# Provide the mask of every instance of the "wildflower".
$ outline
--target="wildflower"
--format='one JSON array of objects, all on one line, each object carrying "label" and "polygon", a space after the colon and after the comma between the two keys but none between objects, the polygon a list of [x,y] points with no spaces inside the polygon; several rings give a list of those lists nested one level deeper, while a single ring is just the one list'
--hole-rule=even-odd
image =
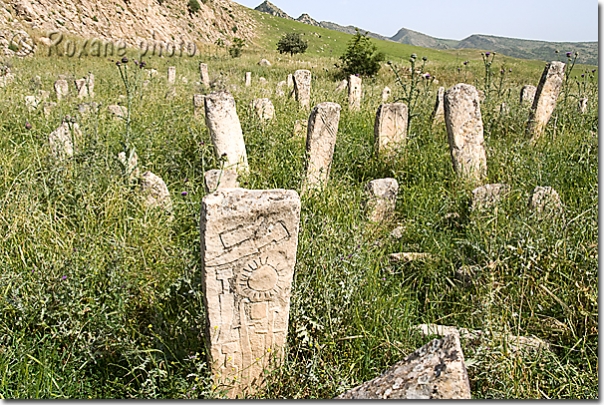
[{"label": "wildflower", "polygon": [[186,191],[182,191],[181,193],[181,197],[182,195],[183,197],[188,195],[188,192]]},{"label": "wildflower", "polygon": [[66,280],[67,278],[66,274],[65,276],[64,274],[62,277],[62,280]]},{"label": "wildflower", "polygon": [[585,74],[581,74],[581,77],[584,78],[585,76]]},{"label": "wildflower", "polygon": [[463,65],[466,66],[469,64],[469,61],[467,60],[463,62]]},{"label": "wildflower", "polygon": [[121,60],[122,63],[127,64],[128,62],[128,58],[124,56]]},{"label": "wildflower", "polygon": [[422,56],[422,59],[424,62],[428,60],[428,58],[424,56],[423,58]]},{"label": "wildflower", "polygon": [[411,56],[411,59],[415,60],[417,57],[417,56],[414,52]]},{"label": "wildflower", "polygon": [[428,79],[427,80],[431,78],[431,75],[428,73],[424,73],[426,74],[422,75],[424,79]]},{"label": "wildflower", "polygon": [[491,55],[491,52],[486,52],[485,55],[487,58]]},{"label": "wildflower", "polygon": [[461,70],[461,68],[457,68],[457,71],[460,72]]},{"label": "wildflower", "polygon": [[512,72],[512,68],[509,68],[509,72]]},{"label": "wildflower", "polygon": [[500,72],[501,75],[504,75],[505,74],[505,70],[503,69],[501,69]]},{"label": "wildflower", "polygon": [[572,52],[566,52],[566,57],[569,58],[572,56]]},{"label": "wildflower", "polygon": [[146,66],[146,62],[145,61],[141,61],[139,65],[139,66],[141,69],[145,67]]},{"label": "wildflower", "polygon": [[596,69],[592,69],[591,73],[595,73],[596,71]]},{"label": "wildflower", "polygon": [[121,62],[119,61],[117,61],[116,64],[116,66],[119,66],[117,67],[121,66]]},{"label": "wildflower", "polygon": [[28,131],[29,130],[32,128],[32,125],[28,122],[26,122],[25,127]]}]

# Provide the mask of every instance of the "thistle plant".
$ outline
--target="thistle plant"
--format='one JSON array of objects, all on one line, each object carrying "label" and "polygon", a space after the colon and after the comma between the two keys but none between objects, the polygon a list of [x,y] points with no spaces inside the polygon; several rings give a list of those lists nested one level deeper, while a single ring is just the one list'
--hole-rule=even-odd
[{"label": "thistle plant", "polygon": [[565,77],[562,89],[564,95],[563,102],[564,107],[568,106],[567,105],[567,100],[569,95],[570,78],[577,59],[579,55],[579,52],[574,52],[574,54],[571,52],[566,52],[566,59],[567,57],[565,72]]},{"label": "thistle plant", "polygon": [[485,70],[484,82],[483,85],[485,96],[485,103],[488,103],[490,100],[490,96],[492,83],[492,79],[493,73],[491,68],[496,56],[496,52],[486,52],[481,54]]}]

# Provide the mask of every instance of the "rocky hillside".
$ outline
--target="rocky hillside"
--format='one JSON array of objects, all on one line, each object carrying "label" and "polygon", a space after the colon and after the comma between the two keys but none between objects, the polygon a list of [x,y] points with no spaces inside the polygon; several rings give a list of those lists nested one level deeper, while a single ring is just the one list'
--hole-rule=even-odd
[{"label": "rocky hillside", "polygon": [[149,41],[154,39],[158,41],[212,43],[221,38],[227,44],[235,37],[249,39],[254,37],[255,22],[247,14],[244,7],[229,0],[199,0],[199,11],[189,10],[187,0],[5,0],[0,0],[2,7],[0,14],[0,27],[5,37],[18,28],[43,36],[54,30],[85,38],[97,38],[101,40],[121,40],[132,46],[137,46],[141,40]]},{"label": "rocky hillside", "polygon": [[267,0],[265,1],[255,8],[255,10],[269,14],[275,16],[287,19],[293,20],[293,18],[289,16],[289,15],[279,8]]},{"label": "rocky hillside", "polygon": [[459,41],[454,40],[440,39],[429,36],[422,33],[404,28],[402,28],[390,39],[396,42],[429,48],[436,49],[448,49],[455,48]]}]

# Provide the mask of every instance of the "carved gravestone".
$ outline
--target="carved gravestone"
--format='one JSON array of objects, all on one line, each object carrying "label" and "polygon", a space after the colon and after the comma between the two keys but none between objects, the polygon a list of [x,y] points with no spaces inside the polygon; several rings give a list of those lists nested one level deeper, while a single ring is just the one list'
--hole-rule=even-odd
[{"label": "carved gravestone", "polygon": [[201,94],[194,94],[193,97],[194,117],[198,118],[202,116],[204,112],[205,105],[204,101],[205,95]]},{"label": "carved gravestone", "polygon": [[205,96],[205,121],[210,133],[217,157],[222,158],[224,154],[225,162],[225,168],[247,171],[248,167],[247,157],[241,125],[237,114],[235,101],[232,95],[227,91],[218,91]]},{"label": "carved gravestone", "polygon": [[350,75],[348,79],[348,93],[349,109],[352,111],[359,111],[361,103],[362,95],[362,79],[359,77],[354,75]]},{"label": "carved gravestone", "polygon": [[236,171],[232,170],[225,170],[213,169],[205,172],[204,174],[205,188],[207,193],[211,193],[219,189],[234,188],[239,188],[238,175]]},{"label": "carved gravestone", "polygon": [[383,90],[381,96],[382,103],[384,103],[388,101],[390,99],[392,91],[391,90],[387,85]]},{"label": "carved gravestone", "polygon": [[60,159],[68,158],[73,156],[75,147],[74,146],[77,140],[82,138],[82,134],[77,123],[72,123],[69,117],[66,117],[58,128],[49,135],[49,142],[51,153],[55,158]]},{"label": "carved gravestone", "polygon": [[310,70],[296,70],[293,76],[294,80],[294,86],[295,98],[298,103],[303,107],[309,107],[310,103],[311,83],[312,76]]},{"label": "carved gravestone", "polygon": [[306,165],[306,177],[303,189],[319,188],[325,185],[328,179],[336,143],[341,107],[338,103],[325,102],[317,105],[311,112],[308,123],[306,145],[307,158]]},{"label": "carved gravestone", "polygon": [[380,376],[357,387],[341,395],[336,399],[471,399],[471,391],[463,354],[458,333],[451,333],[440,339],[436,339],[417,350],[402,361],[395,364]]},{"label": "carved gravestone", "polygon": [[395,103],[391,104],[382,104],[377,110],[374,127],[374,147],[378,155],[389,154],[396,151],[404,145],[407,137],[408,115],[408,108],[406,104],[402,103]]},{"label": "carved gravestone", "polygon": [[537,87],[536,87],[532,85],[526,85],[522,87],[520,95],[520,104],[527,103],[530,105],[533,103]]},{"label": "carved gravestone", "polygon": [[273,105],[270,99],[266,98],[262,98],[260,99],[254,99],[252,102],[252,107],[257,117],[262,121],[266,121],[274,119],[275,110]]},{"label": "carved gravestone", "polygon": [[284,354],[283,349],[287,338],[291,288],[296,257],[300,214],[300,200],[298,194],[291,190],[248,190],[236,188],[218,190],[202,199],[201,222],[202,287],[207,314],[206,338],[211,372],[218,390],[226,389],[229,399],[251,394],[263,385],[264,371],[278,366]]},{"label": "carved gravestone", "polygon": [[210,85],[210,80],[208,72],[208,65],[200,62],[199,66],[200,74],[200,78],[201,82],[204,86],[209,87]]},{"label": "carved gravestone", "polygon": [[561,90],[565,76],[565,64],[562,62],[554,61],[547,64],[543,72],[538,86],[536,91],[534,100],[531,108],[527,125],[527,134],[535,141],[541,136],[556,106],[558,96]]},{"label": "carved gravestone", "polygon": [[441,86],[438,89],[434,109],[432,115],[432,123],[435,125],[441,123],[445,121],[444,104],[444,98],[445,88]]},{"label": "carved gravestone", "polygon": [[245,72],[245,86],[247,87],[251,86],[251,72]]},{"label": "carved gravestone", "polygon": [[172,212],[172,201],[167,187],[162,178],[147,170],[141,177],[140,185],[142,194],[144,197],[143,204],[150,208],[161,208],[169,212]]},{"label": "carved gravestone", "polygon": [[69,88],[67,80],[63,79],[60,79],[56,81],[55,80],[54,87],[57,99],[59,101],[66,97],[69,93]]},{"label": "carved gravestone", "polygon": [[497,183],[498,184],[488,184],[475,188],[472,192],[472,210],[483,210],[491,208],[497,205],[501,201],[503,197],[509,193],[510,189],[509,185]]},{"label": "carved gravestone", "polygon": [[175,84],[176,80],[176,67],[172,66],[171,65],[168,69],[167,78],[168,84]]},{"label": "carved gravestone", "polygon": [[384,178],[370,181],[365,188],[368,196],[366,204],[367,214],[369,221],[376,222],[384,221],[390,219],[394,213],[399,186],[395,178]]},{"label": "carved gravestone", "polygon": [[454,170],[459,176],[472,181],[480,182],[487,175],[487,167],[486,154],[484,146],[483,124],[481,114],[479,96],[476,88],[470,85],[461,83],[454,86],[445,92],[444,98],[445,118],[448,135],[448,139]]},{"label": "carved gravestone", "polygon": [[347,88],[348,84],[348,80],[345,80],[345,79],[338,83],[338,84],[335,90],[337,94],[341,92],[345,89]]}]

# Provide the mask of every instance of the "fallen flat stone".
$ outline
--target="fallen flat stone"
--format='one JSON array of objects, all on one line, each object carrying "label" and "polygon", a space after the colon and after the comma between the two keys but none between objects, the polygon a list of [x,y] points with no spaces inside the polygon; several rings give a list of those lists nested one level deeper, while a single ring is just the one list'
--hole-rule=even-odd
[{"label": "fallen flat stone", "polygon": [[200,232],[202,265],[201,270],[203,295],[207,312],[206,333],[210,370],[218,390],[226,390],[229,398],[241,397],[252,394],[263,386],[265,373],[279,366],[284,356],[284,347],[287,341],[291,289],[296,258],[300,213],[300,200],[298,194],[291,190],[249,190],[235,188],[221,189],[204,197],[202,202]]},{"label": "fallen flat stone", "polygon": [[220,91],[211,93],[205,96],[205,120],[211,136],[217,158],[222,159],[224,156],[225,162],[224,168],[230,169],[247,171],[249,169],[242,129],[237,113],[235,100],[231,94],[227,91]]},{"label": "fallen flat stone", "polygon": [[373,222],[381,222],[390,219],[394,214],[399,186],[395,178],[386,178],[369,181],[366,187],[367,199],[366,206],[368,219]]},{"label": "fallen flat stone", "polygon": [[272,66],[271,62],[266,59],[261,59],[258,63],[259,66],[268,67]]},{"label": "fallen flat stone", "polygon": [[402,238],[404,234],[405,228],[404,226],[398,226],[390,232],[390,236],[395,239],[397,239],[397,240]]},{"label": "fallen flat stone", "polygon": [[393,253],[389,255],[389,259],[391,262],[398,263],[396,262],[409,263],[415,261],[429,261],[434,259],[434,256],[428,253],[408,252],[401,252],[397,253]]},{"label": "fallen flat stone", "polygon": [[458,334],[449,334],[440,339],[433,340],[414,352],[402,361],[398,362],[380,376],[357,387],[337,397],[337,399],[471,399],[470,385]]},{"label": "fallen flat stone", "polygon": [[225,170],[213,169],[205,172],[204,174],[205,188],[207,193],[211,193],[215,191],[220,189],[235,188],[239,188],[238,175],[236,171],[232,170]]},{"label": "fallen flat stone", "polygon": [[107,108],[108,112],[112,114],[114,118],[115,119],[120,120],[124,120],[126,119],[128,110],[127,107],[115,104],[107,106]]},{"label": "fallen flat stone", "polygon": [[497,183],[499,184],[489,184],[475,188],[472,192],[473,197],[471,206],[473,210],[482,210],[491,208],[497,205],[507,193],[509,193],[510,189],[509,185]]}]

